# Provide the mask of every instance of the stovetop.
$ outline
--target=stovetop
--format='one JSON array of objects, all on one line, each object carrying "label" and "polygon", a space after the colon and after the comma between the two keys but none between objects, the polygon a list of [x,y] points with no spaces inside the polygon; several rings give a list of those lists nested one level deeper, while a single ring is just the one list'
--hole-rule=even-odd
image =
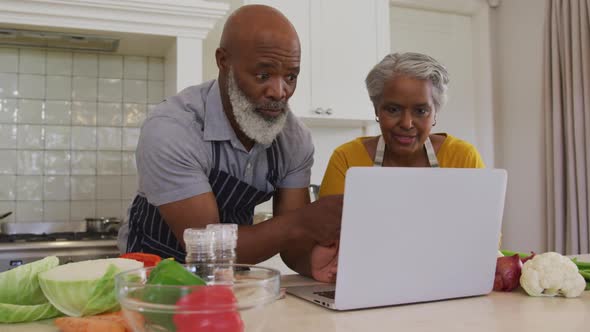
[{"label": "stovetop", "polygon": [[63,232],[61,233],[39,234],[0,234],[0,243],[19,243],[42,242],[74,241],[83,241],[106,240],[117,240],[117,233],[105,233],[83,232]]},{"label": "stovetop", "polygon": [[50,232],[52,233],[34,234],[27,234],[23,233],[15,234],[0,234],[0,272],[50,256],[57,256],[62,264],[86,260],[118,257],[120,253],[117,247],[117,233],[71,232],[62,232],[58,233]]}]

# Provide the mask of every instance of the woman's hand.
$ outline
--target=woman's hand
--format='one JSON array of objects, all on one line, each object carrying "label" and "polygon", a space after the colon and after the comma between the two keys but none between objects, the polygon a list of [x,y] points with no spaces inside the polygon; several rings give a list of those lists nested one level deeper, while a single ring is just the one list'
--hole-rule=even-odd
[{"label": "woman's hand", "polygon": [[336,281],[338,258],[339,243],[336,242],[329,246],[317,245],[312,249],[310,260],[311,273],[313,278],[318,281],[332,283]]}]

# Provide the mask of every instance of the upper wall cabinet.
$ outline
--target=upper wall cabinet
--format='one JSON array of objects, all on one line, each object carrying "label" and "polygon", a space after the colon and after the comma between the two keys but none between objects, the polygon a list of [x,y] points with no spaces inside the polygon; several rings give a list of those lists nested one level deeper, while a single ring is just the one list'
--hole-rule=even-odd
[{"label": "upper wall cabinet", "polygon": [[358,126],[373,121],[374,117],[373,109],[364,85],[364,80],[368,72],[389,50],[388,28],[388,0],[349,1],[329,0],[258,0],[245,2],[267,4],[280,10],[291,20],[299,35],[302,50],[301,59],[301,70],[296,91],[291,100],[291,106],[294,113],[308,123],[331,126]]}]

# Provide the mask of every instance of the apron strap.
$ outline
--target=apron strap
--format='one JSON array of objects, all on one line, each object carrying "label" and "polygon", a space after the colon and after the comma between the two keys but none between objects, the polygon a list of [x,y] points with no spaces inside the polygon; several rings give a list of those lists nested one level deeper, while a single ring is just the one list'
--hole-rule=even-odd
[{"label": "apron strap", "polygon": [[385,144],[382,134],[379,138],[377,147],[375,155],[374,166],[375,167],[381,167],[383,163],[385,148]]},{"label": "apron strap", "polygon": [[438,168],[439,166],[438,159],[437,161],[436,153],[434,149],[431,141],[429,137],[428,136],[425,142],[425,148],[430,166],[434,168]]},{"label": "apron strap", "polygon": [[[429,137],[427,138],[424,145],[430,166],[431,167],[436,168],[440,167],[437,159],[435,150]],[[385,148],[386,146],[382,135],[380,135],[379,138],[375,155],[374,163],[374,167],[382,167],[383,163]]]}]

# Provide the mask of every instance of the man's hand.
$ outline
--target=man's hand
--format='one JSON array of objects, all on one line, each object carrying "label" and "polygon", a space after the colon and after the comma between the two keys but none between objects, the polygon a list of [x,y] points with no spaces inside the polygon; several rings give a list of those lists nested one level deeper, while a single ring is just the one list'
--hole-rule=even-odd
[{"label": "man's hand", "polygon": [[301,232],[304,237],[312,239],[319,244],[325,246],[329,246],[339,240],[342,210],[343,195],[336,195],[334,196],[326,196],[306,206],[295,211],[296,225],[297,229]]},{"label": "man's hand", "polygon": [[312,250],[310,260],[311,275],[315,280],[323,282],[335,282],[336,278],[338,259],[338,254],[339,246],[338,242],[336,242],[330,246],[326,246],[316,245]]},{"label": "man's hand", "polygon": [[[338,196],[326,196],[312,203],[300,207],[294,210],[290,209],[283,209],[279,211],[287,211],[284,216],[288,230],[288,238],[281,250],[281,256],[284,262],[292,269],[303,275],[328,282],[335,278],[335,269],[330,269],[335,263],[334,259],[337,254],[337,248],[332,246],[339,240],[342,209],[342,195]],[[307,187],[305,194],[308,195]],[[315,270],[315,275],[311,272]]]}]

